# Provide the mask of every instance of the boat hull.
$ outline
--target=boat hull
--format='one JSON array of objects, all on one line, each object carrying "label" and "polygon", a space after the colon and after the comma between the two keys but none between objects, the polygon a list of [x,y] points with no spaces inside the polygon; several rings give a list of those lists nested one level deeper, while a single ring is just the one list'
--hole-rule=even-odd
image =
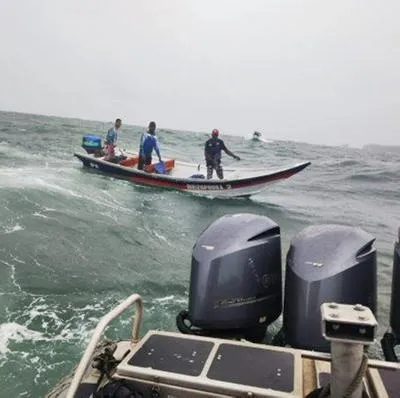
[{"label": "boat hull", "polygon": [[[308,166],[311,162],[306,162],[287,168],[273,172],[264,172],[263,174],[247,177],[219,180],[208,180],[204,179],[173,177],[175,176],[149,173],[131,167],[127,167],[106,161],[101,158],[96,158],[91,155],[81,154],[75,153],[74,155],[82,162],[84,166],[120,179],[126,180],[139,185],[153,187],[171,189],[189,193],[194,195],[214,197],[248,197],[256,194],[262,191],[269,185],[288,178],[301,171]],[[179,161],[176,166],[179,167]]]}]

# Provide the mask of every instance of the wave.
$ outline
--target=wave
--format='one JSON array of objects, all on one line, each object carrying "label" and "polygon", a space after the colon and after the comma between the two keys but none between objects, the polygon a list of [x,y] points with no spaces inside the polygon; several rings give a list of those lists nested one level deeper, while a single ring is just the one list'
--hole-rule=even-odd
[{"label": "wave", "polygon": [[351,159],[347,159],[347,160],[340,161],[335,164],[339,167],[350,167],[354,166],[358,167],[364,165],[365,163],[358,160]]},{"label": "wave", "polygon": [[21,165],[31,165],[35,164],[45,168],[49,164],[63,166],[75,163],[75,162],[70,153],[66,152],[64,148],[61,148],[50,150],[46,148],[37,147],[28,149],[24,146],[20,144],[16,145],[11,144],[5,141],[0,141],[0,173],[2,168],[7,168],[10,164]]},{"label": "wave", "polygon": [[347,177],[347,179],[351,181],[372,182],[378,182],[384,184],[382,183],[389,182],[397,182],[399,178],[400,170],[399,171],[399,172],[390,171],[386,171],[380,170],[382,171],[374,171],[362,173],[354,174]]}]

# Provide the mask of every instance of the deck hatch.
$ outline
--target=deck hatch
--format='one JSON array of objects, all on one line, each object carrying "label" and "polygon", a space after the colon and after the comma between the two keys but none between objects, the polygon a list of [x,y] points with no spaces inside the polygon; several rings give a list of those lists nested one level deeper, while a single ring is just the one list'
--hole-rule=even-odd
[{"label": "deck hatch", "polygon": [[128,362],[129,365],[145,368],[150,368],[155,370],[164,371],[191,376],[199,376],[203,369],[206,361],[214,345],[213,342],[196,340],[192,339],[188,340],[180,338],[162,335],[152,335],[132,357]]},{"label": "deck hatch", "polygon": [[252,347],[247,347],[229,344],[221,344],[211,365],[207,377],[214,380],[250,386],[278,391],[289,392],[294,391],[294,355],[286,352],[281,352]]}]

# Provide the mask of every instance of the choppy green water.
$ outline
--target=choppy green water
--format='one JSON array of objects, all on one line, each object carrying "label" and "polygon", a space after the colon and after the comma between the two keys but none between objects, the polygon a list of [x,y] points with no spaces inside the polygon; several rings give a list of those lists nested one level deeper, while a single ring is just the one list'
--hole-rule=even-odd
[{"label": "choppy green water", "polygon": [[[152,328],[175,330],[175,316],[187,303],[191,249],[197,236],[207,224],[226,213],[250,212],[269,216],[281,226],[284,256],[293,235],[312,223],[337,222],[359,226],[376,236],[379,253],[379,319],[382,332],[388,323],[392,250],[400,220],[398,178],[400,170],[400,155],[377,155],[353,149],[324,147],[289,142],[255,143],[242,137],[224,137],[226,144],[243,158],[242,166],[250,166],[256,163],[276,166],[310,159],[313,165],[293,178],[273,186],[267,191],[251,200],[214,200],[193,197],[175,192],[139,187],[101,175],[85,171],[71,153],[80,147],[81,135],[94,132],[103,134],[109,126],[101,123],[0,112],[0,375],[0,397],[40,397],[77,363],[90,333],[103,314],[133,292],[141,293],[145,301],[144,330]],[[164,153],[186,160],[201,160],[205,134],[173,132],[161,130],[159,134]],[[141,128],[124,127],[121,140],[126,148],[136,148]],[[107,336],[129,337],[130,319],[126,317],[113,325]],[[234,162],[226,158],[225,165]]]}]

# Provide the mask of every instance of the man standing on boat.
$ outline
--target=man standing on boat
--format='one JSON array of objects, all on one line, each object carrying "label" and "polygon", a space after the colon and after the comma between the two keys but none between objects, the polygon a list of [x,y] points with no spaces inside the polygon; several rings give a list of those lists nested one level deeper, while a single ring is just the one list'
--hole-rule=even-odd
[{"label": "man standing on boat", "polygon": [[105,142],[105,149],[106,155],[104,159],[104,160],[111,161],[115,159],[115,148],[117,144],[118,137],[118,133],[122,123],[121,119],[117,118],[119,119],[116,119],[114,127],[110,129],[107,133],[106,139]]},{"label": "man standing on boat", "polygon": [[154,149],[156,153],[160,162],[162,161],[161,158],[158,139],[155,132],[156,128],[156,124],[153,120],[152,122],[150,122],[148,127],[148,131],[143,133],[141,137],[140,143],[139,156],[139,160],[138,169],[143,170],[145,166],[152,164],[152,153]]},{"label": "man standing on boat", "polygon": [[224,141],[219,138],[219,130],[215,128],[212,132],[212,136],[205,144],[205,157],[207,168],[207,179],[212,179],[213,175],[214,168],[219,179],[223,179],[223,169],[221,163],[221,152],[222,150],[228,155],[236,159],[236,160],[240,160],[240,157],[234,154],[225,147]]}]

